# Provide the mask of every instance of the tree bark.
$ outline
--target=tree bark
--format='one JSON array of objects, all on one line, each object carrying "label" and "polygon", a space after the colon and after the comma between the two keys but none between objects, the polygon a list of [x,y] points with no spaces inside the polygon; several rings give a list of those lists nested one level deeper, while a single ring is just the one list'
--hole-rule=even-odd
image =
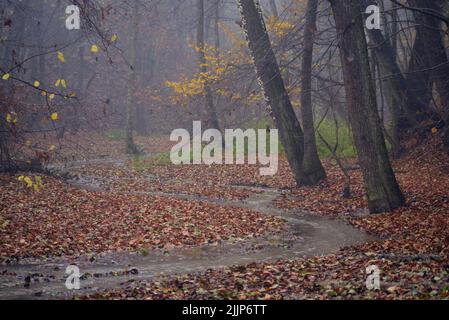
[{"label": "tree bark", "polygon": [[139,20],[138,3],[136,0],[133,8],[133,12],[131,22],[131,28],[132,36],[130,48],[130,70],[128,88],[128,94],[125,115],[125,128],[126,150],[127,154],[137,154],[138,150],[134,142],[133,133],[133,117],[135,109],[135,103],[136,81],[136,61],[137,41]]},{"label": "tree bark", "polygon": [[432,96],[432,88],[430,76],[430,71],[428,63],[427,54],[426,40],[423,31],[423,27],[417,26],[416,31],[416,37],[413,46],[410,60],[408,70],[407,83],[410,91],[415,93],[416,100],[412,101],[408,101],[408,105],[413,108],[418,115],[419,115],[418,120],[422,120],[426,109],[428,109]]},{"label": "tree bark", "polygon": [[312,105],[312,87],[311,83],[312,79],[313,50],[314,44],[314,38],[317,26],[316,25],[318,4],[318,0],[309,0],[307,6],[306,21],[304,35],[304,48],[302,64],[301,89],[301,106],[302,122],[304,130],[304,156],[303,167],[305,180],[314,185],[326,178],[326,173],[318,156],[314,123],[314,117]]},{"label": "tree bark", "polygon": [[422,11],[414,11],[414,15],[417,26],[417,36],[422,40],[422,51],[420,58],[422,62],[422,66],[426,68],[425,72],[426,78],[429,82],[428,86],[431,94],[434,83],[439,95],[443,109],[441,117],[445,124],[442,135],[443,141],[448,152],[449,152],[449,61],[445,47],[443,37],[443,24],[442,20],[436,18],[430,14],[427,14],[426,11],[439,13],[444,10],[444,1],[438,0],[433,1],[415,0],[409,0],[409,5]]},{"label": "tree bark", "polygon": [[393,154],[398,158],[401,152],[400,143],[400,132],[408,128],[417,126],[418,124],[416,117],[416,110],[411,107],[413,101],[417,101],[414,92],[408,89],[407,82],[402,73],[395,59],[394,51],[389,42],[385,39],[380,30],[368,30],[369,37],[373,45],[373,51],[379,64],[382,76],[386,78],[386,82],[388,86],[389,99],[389,104],[392,117],[392,126]]},{"label": "tree bark", "polygon": [[357,0],[330,0],[340,40],[339,44],[348,106],[349,118],[360,163],[362,170],[369,209],[371,213],[389,212],[405,204],[405,200],[397,182],[389,160],[383,132],[377,108],[376,93],[374,83],[371,75],[369,59],[362,15],[361,3]]},{"label": "tree bark", "polygon": [[276,125],[279,130],[281,142],[282,142],[290,165],[296,181],[298,185],[309,184],[304,178],[302,165],[304,153],[304,138],[302,129],[299,122],[296,117],[276,60],[266,28],[260,6],[257,0],[239,0],[238,2],[242,18],[243,26],[259,79],[268,103],[271,107],[272,115]]}]

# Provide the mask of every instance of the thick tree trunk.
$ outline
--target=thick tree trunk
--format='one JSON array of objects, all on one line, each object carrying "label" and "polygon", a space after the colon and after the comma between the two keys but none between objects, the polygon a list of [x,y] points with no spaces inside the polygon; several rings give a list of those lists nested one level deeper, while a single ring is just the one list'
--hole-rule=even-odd
[{"label": "thick tree trunk", "polygon": [[[416,36],[412,51],[408,72],[407,82],[409,91],[415,94],[414,100],[408,100],[408,104],[416,111],[418,122],[424,122],[430,118],[436,120],[437,116],[434,111],[429,108],[433,95],[433,82],[432,80],[434,71],[432,71],[437,65],[441,58],[438,53],[442,45],[438,27],[440,21],[429,15],[419,12],[413,11],[416,25]],[[409,5],[416,8],[438,10],[438,0],[431,1],[423,0],[408,0]]]},{"label": "thick tree trunk", "polygon": [[[199,64],[200,72],[204,74],[207,73],[206,59],[205,54],[205,42],[204,35],[205,21],[204,4],[204,0],[197,0],[198,19],[197,38],[197,45],[199,60]],[[213,95],[212,90],[207,80],[204,85],[205,95],[205,105],[208,117],[206,127],[220,130],[220,128],[216,110],[215,108]]]},{"label": "thick tree trunk", "polygon": [[427,54],[427,50],[424,37],[420,27],[417,28],[416,38],[412,49],[411,58],[409,63],[407,81],[409,91],[415,93],[415,100],[409,100],[407,103],[410,108],[414,109],[417,115],[418,121],[422,121],[426,118],[425,113],[429,106],[432,96],[432,87],[430,77],[430,70],[425,58],[424,58]]},{"label": "thick tree trunk", "polygon": [[400,143],[400,132],[408,128],[417,126],[418,124],[416,117],[416,110],[410,107],[413,101],[417,101],[413,91],[408,90],[407,82],[395,60],[394,50],[386,39],[385,39],[380,30],[373,29],[367,32],[373,45],[373,51],[379,64],[382,76],[386,78],[386,82],[388,86],[389,99],[389,104],[392,117],[392,126],[393,154],[397,157],[401,154]]},{"label": "thick tree trunk", "polygon": [[440,0],[431,1],[419,0],[409,0],[409,5],[422,11],[414,11],[414,15],[417,26],[417,35],[422,41],[422,51],[420,58],[423,66],[427,68],[425,72],[431,91],[434,83],[439,95],[443,109],[441,117],[445,123],[443,130],[442,138],[447,150],[449,151],[449,61],[445,47],[443,37],[443,22],[430,14],[426,13],[442,12],[444,9],[444,1]]},{"label": "thick tree trunk", "polygon": [[307,184],[311,184],[304,180],[302,164],[303,158],[304,138],[301,126],[295,115],[292,105],[284,84],[277,61],[271,46],[270,40],[268,35],[259,3],[253,0],[238,0],[239,5],[242,17],[243,27],[245,31],[251,54],[254,60],[256,71],[271,109],[275,123],[279,130],[281,140],[285,149],[288,160],[295,178],[298,185]]},{"label": "thick tree trunk", "polygon": [[317,28],[316,23],[318,4],[318,0],[309,0],[307,8],[305,29],[304,34],[304,48],[302,64],[301,87],[302,91],[301,96],[301,106],[302,122],[304,130],[304,155],[303,166],[305,181],[315,184],[326,178],[326,173],[318,156],[316,143],[316,139],[314,123],[314,117],[312,105],[312,87],[311,83],[312,79],[313,50],[314,44],[314,36]]},{"label": "thick tree trunk", "polygon": [[362,169],[369,209],[371,213],[389,212],[405,204],[405,200],[397,182],[389,160],[383,132],[377,108],[376,93],[374,83],[371,75],[369,59],[362,15],[361,3],[357,0],[329,0],[332,6],[338,34],[341,38],[339,44],[347,97],[349,120],[351,125],[360,163]]},{"label": "thick tree trunk", "polygon": [[[14,93],[12,81],[8,81],[0,86],[0,164],[0,171],[14,171],[16,168],[16,164],[11,157],[10,146],[11,135],[5,115],[9,112]],[[0,51],[3,71],[7,71],[14,66],[11,59],[12,53],[12,49],[7,45],[7,41],[14,37],[14,32],[11,27],[6,27],[1,30],[2,34],[2,37],[5,41],[0,44]],[[1,13],[5,17],[4,21],[15,16],[18,13],[14,12],[12,16],[9,16],[7,11]],[[1,71],[0,75],[4,75]]]}]

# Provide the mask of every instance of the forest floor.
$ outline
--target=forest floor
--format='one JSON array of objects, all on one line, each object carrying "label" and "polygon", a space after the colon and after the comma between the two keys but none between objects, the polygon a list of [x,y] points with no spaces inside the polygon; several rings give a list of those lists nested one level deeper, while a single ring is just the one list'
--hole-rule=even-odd
[{"label": "forest floor", "polygon": [[[153,299],[430,299],[449,298],[449,159],[436,141],[430,140],[417,146],[400,160],[394,162],[395,172],[408,201],[408,206],[388,214],[368,215],[363,192],[361,173],[355,162],[351,161],[352,198],[342,199],[343,175],[331,161],[325,161],[329,179],[316,187],[296,188],[286,160],[281,160],[278,174],[273,177],[260,177],[256,166],[173,166],[161,160],[171,145],[165,137],[138,140],[149,157],[129,158],[121,154],[122,142],[96,137],[86,152],[65,153],[66,163],[52,163],[51,168],[54,173],[63,173],[64,179],[42,175],[43,185],[39,190],[28,188],[20,176],[36,181],[34,174],[0,175],[0,298]],[[75,263],[81,270],[81,290],[72,292],[65,288],[65,267]],[[373,265],[380,269],[380,290],[370,292],[366,287],[366,268]],[[68,141],[64,150],[75,150]]]}]

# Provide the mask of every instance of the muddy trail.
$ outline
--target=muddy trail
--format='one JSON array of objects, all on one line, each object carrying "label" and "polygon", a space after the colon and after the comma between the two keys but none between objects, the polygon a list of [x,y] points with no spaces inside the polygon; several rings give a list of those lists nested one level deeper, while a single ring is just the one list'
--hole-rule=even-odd
[{"label": "muddy trail", "polygon": [[[262,237],[231,242],[223,242],[218,245],[209,245],[187,248],[179,248],[168,251],[160,250],[148,250],[137,252],[108,253],[70,258],[50,258],[46,260],[28,260],[13,264],[0,266],[0,299],[66,299],[103,290],[118,288],[139,280],[151,280],[163,275],[192,273],[205,271],[207,269],[284,259],[292,259],[333,253],[344,247],[360,244],[373,239],[364,232],[351,226],[340,220],[331,219],[304,212],[287,212],[276,207],[273,202],[283,191],[268,188],[244,186],[233,186],[233,188],[243,188],[255,191],[248,199],[236,201],[219,200],[183,194],[166,194],[162,192],[147,192],[149,194],[202,201],[224,206],[230,210],[236,207],[251,209],[262,214],[279,217],[285,220],[285,228],[281,233],[269,234]],[[66,288],[65,283],[68,276],[65,272],[68,265],[75,265],[79,267],[81,276],[80,281],[81,286],[80,290],[71,291]],[[102,191],[94,177],[79,177],[68,182],[78,187],[100,192]]]}]

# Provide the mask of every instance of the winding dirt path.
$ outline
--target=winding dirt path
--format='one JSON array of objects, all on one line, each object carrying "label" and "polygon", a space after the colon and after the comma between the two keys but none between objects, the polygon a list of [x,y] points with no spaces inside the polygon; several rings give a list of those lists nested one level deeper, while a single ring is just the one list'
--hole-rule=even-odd
[{"label": "winding dirt path", "polygon": [[[155,192],[151,194],[203,201],[225,206],[230,210],[234,207],[244,207],[268,215],[280,217],[286,221],[286,229],[281,234],[270,234],[263,237],[231,243],[225,242],[217,246],[206,246],[178,249],[168,252],[157,250],[147,252],[143,255],[138,253],[109,253],[93,257],[65,258],[52,259],[45,261],[33,261],[29,263],[0,266],[0,299],[68,299],[76,295],[81,295],[105,289],[113,289],[136,280],[150,280],[162,275],[173,274],[183,274],[204,271],[208,269],[281,259],[292,259],[310,256],[330,254],[344,247],[358,244],[374,239],[362,231],[340,221],[300,212],[288,213],[274,206],[272,201],[280,195],[279,190],[263,188],[249,188],[256,192],[248,199],[240,201],[225,201],[208,199],[189,195],[178,195]],[[66,290],[65,283],[67,276],[64,271],[69,264],[76,264],[81,270],[81,289],[76,291]],[[79,187],[95,189],[95,186],[84,184]]]}]

